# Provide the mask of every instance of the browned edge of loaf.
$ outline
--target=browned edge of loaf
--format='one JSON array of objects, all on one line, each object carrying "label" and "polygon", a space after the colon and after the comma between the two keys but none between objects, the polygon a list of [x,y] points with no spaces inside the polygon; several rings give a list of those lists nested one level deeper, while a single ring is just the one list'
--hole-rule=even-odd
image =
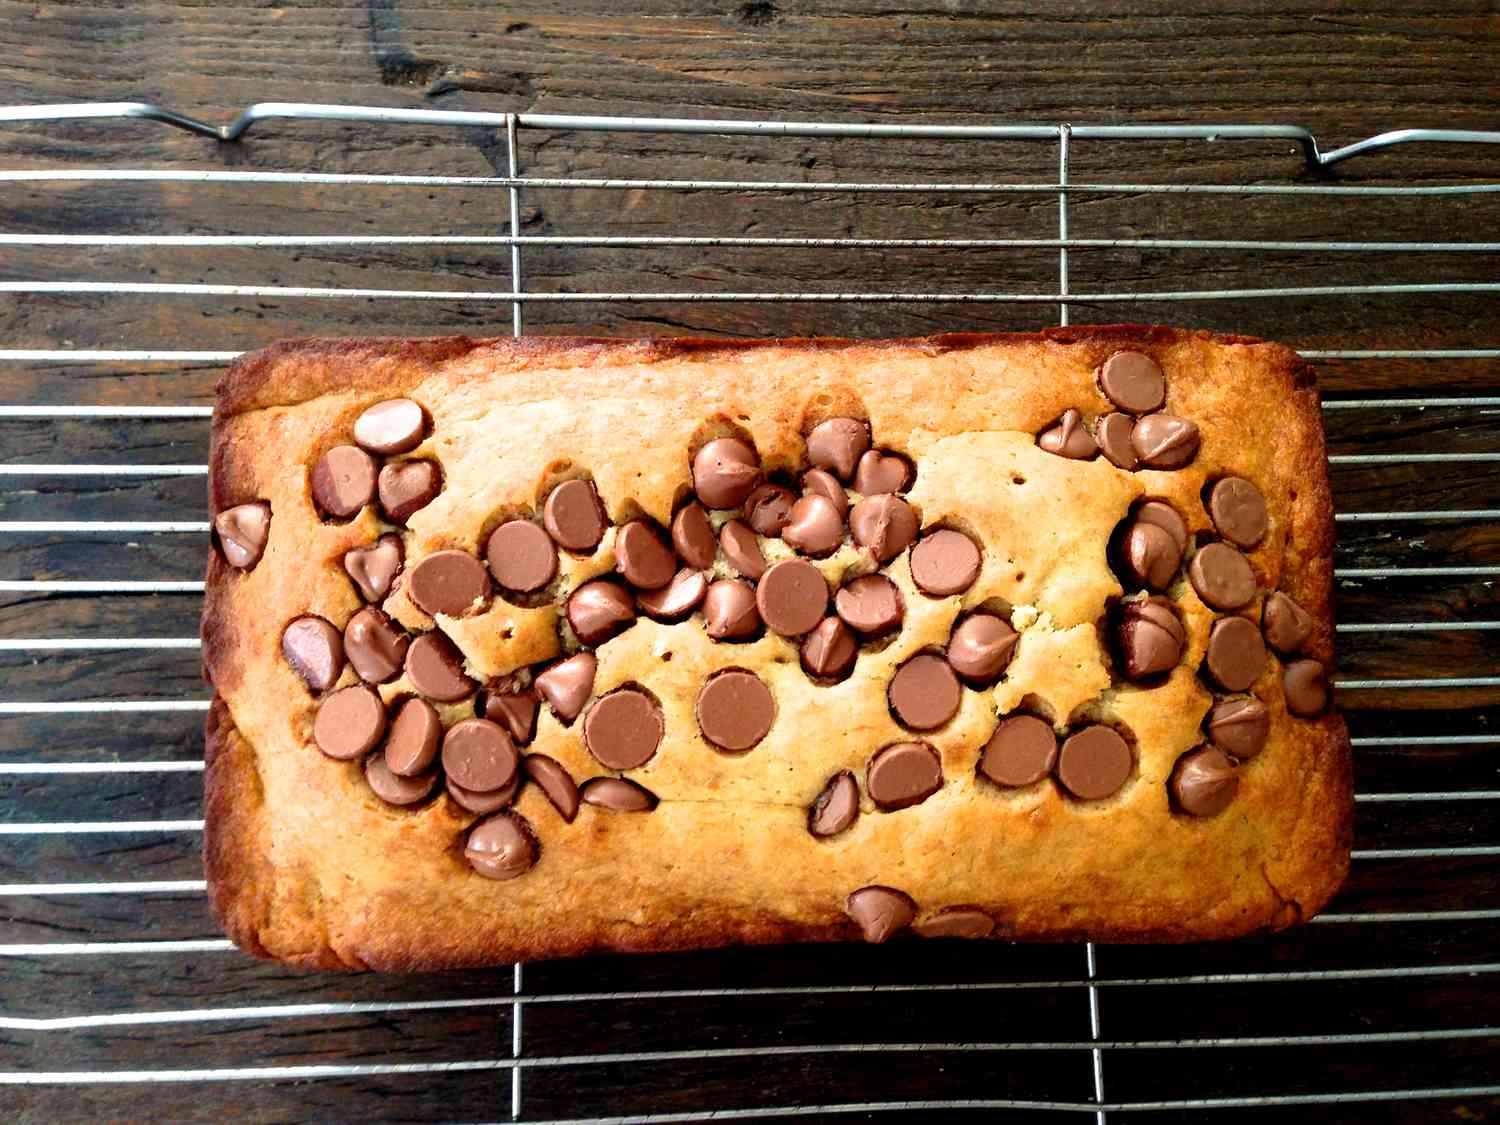
[{"label": "browned edge of loaf", "polygon": [[[482,347],[520,368],[548,364],[568,352],[572,366],[584,368],[622,354],[642,364],[689,354],[708,361],[719,352],[741,353],[760,348],[834,350],[851,346],[912,348],[936,354],[986,345],[1040,343],[1136,346],[1199,338],[1218,344],[1259,346],[1295,387],[1293,409],[1309,420],[1313,439],[1297,451],[1287,475],[1304,482],[1305,501],[1294,506],[1295,546],[1316,571],[1300,577],[1299,598],[1317,623],[1308,648],[1334,673],[1332,551],[1335,532],[1319,393],[1312,367],[1292,349],[1253,337],[1134,323],[1053,328],[1033,333],[954,333],[906,339],[868,340],[833,338],[753,339],[554,337],[313,338],[278,342],[235,359],[218,384],[211,430],[209,490],[210,518],[229,505],[227,422],[239,414],[274,406],[293,406],[336,387],[380,394],[388,390],[369,367],[346,369],[347,361],[394,354],[424,364],[441,363]],[[236,946],[260,958],[272,958],[259,936],[275,928],[274,872],[257,831],[264,807],[254,749],[238,731],[223,699],[215,692],[205,726],[205,864],[211,910]],[[1206,933],[1190,918],[1152,929],[1060,928],[1043,933],[1014,934],[1001,925],[993,937],[1054,942],[1179,943],[1285,929],[1312,918],[1328,904],[1347,876],[1353,832],[1352,751],[1344,719],[1331,710],[1314,721],[1322,728],[1327,749],[1317,767],[1346,798],[1313,832],[1304,824],[1299,841],[1304,864],[1293,889],[1271,888],[1284,905],[1269,925],[1220,933]],[[728,931],[702,926],[670,926],[647,932],[623,931],[604,941],[557,936],[544,955],[562,957],[602,952],[664,952],[741,945],[854,940],[859,933],[852,921],[823,927],[760,921]],[[320,935],[312,947],[276,958],[305,968],[409,972],[480,967],[538,957],[537,950],[513,948],[498,940],[460,951],[393,948],[337,952],[321,933],[321,920],[315,915],[294,920],[297,927]],[[213,684],[213,669],[229,656],[218,632],[219,600],[228,566],[210,544],[201,630],[205,680]],[[342,360],[336,384],[326,370],[319,378],[289,377],[281,362],[289,358]]]}]

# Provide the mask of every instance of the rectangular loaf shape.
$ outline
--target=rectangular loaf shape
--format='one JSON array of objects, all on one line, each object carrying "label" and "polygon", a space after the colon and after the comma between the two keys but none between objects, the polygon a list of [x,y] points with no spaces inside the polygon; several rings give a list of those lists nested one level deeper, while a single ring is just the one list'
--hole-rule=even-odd
[{"label": "rectangular loaf shape", "polygon": [[[582,954],[860,938],[962,929],[1017,940],[1195,941],[1288,927],[1322,909],[1348,871],[1352,805],[1348,734],[1331,709],[1302,719],[1287,709],[1286,668],[1305,711],[1332,665],[1332,517],[1318,392],[1306,364],[1278,344],[1163,328],[1115,326],[906,340],[374,339],[291,341],[242,357],[222,380],[213,422],[209,503],[216,520],[202,627],[206,673],[215,690],[207,727],[206,860],[212,906],[233,941],[253,954],[321,968],[418,970]],[[483,859],[514,878],[485,878],[465,855],[476,822],[435,779],[431,797],[400,807],[376,797],[360,759],[327,757],[313,737],[321,695],[283,657],[283,630],[298,616],[322,617],[336,636],[365,605],[344,555],[399,534],[405,564],[380,606],[413,639],[436,629],[456,643],[477,686],[517,688],[580,646],[562,607],[580,584],[616,574],[619,527],[642,517],[666,529],[695,486],[693,458],[709,440],[731,436],[751,445],[763,479],[799,490],[813,427],[835,417],[866,422],[876,450],[865,483],[899,490],[905,456],[916,478],[896,501],[856,507],[837,550],[813,561],[829,592],[878,568],[899,591],[900,626],[861,642],[851,675],[818,681],[803,667],[800,638],[762,627],[747,641],[710,638],[701,609],[673,622],[643,616],[594,648],[598,668],[574,722],[543,701],[525,755],[547,755],[575,781],[624,775],[658,799],[650,812],[617,811],[599,786],[568,821],[529,768]],[[491,531],[517,518],[539,524],[551,489],[567,479],[592,480],[610,525],[594,550],[557,552],[556,578],[533,594],[493,588],[461,616],[429,616],[416,602],[442,587],[411,576],[426,556],[452,549],[483,563]],[[414,450],[372,456],[373,466],[425,459],[441,466],[441,492],[398,527],[360,494],[360,458],[332,493],[313,468],[331,447],[354,444],[354,423],[372,404],[401,396],[422,405],[428,430]],[[1279,590],[1307,614],[1277,621],[1287,655],[1253,652],[1251,691],[1269,716],[1263,750],[1242,760],[1202,754],[1208,710],[1225,697],[1207,655],[1214,623],[1242,616],[1259,632],[1266,596]],[[1100,366],[1120,351],[1148,356],[1165,375],[1165,406],[1117,430],[1152,466],[1128,471],[1087,452],[1099,420],[1118,410],[1101,389]],[[1241,515],[1208,512],[1212,486],[1233,475],[1264,496],[1267,529],[1247,557],[1256,592],[1242,608],[1213,610],[1199,593],[1235,601],[1235,573],[1189,575]],[[1000,720],[1037,715],[1062,739],[1098,727],[1129,753],[1071,743],[1028,784],[999,785],[978,767]],[[1183,566],[1172,555],[1155,608],[1144,608],[1121,538],[1148,497],[1174,508],[1188,528]],[[945,654],[955,626],[977,612],[1007,620],[1019,634],[1000,680],[954,689]],[[957,531],[980,548],[980,572],[958,594],[922,590],[913,579],[913,552],[938,528]],[[760,581],[763,615],[794,632],[811,596],[784,540],[759,540],[778,578]],[[702,731],[753,726],[765,694],[754,685],[700,704],[705,683],[727,668],[748,671],[770,692],[770,727],[747,752],[716,749]],[[809,810],[845,771],[856,787],[859,815],[835,836],[813,836]],[[269,504],[264,554],[244,567],[257,529],[231,508]],[[321,517],[313,488],[355,500],[358,513],[342,522]],[[376,689],[391,712],[416,691],[398,656],[396,676]],[[916,515],[922,539],[879,565],[870,546],[900,547],[902,513]],[[445,727],[481,714],[472,696],[434,706]],[[1152,396],[1148,373],[1121,369],[1114,397]],[[511,766],[440,755],[471,781]],[[1149,665],[1166,647],[1170,669],[1126,681],[1127,658]],[[745,485],[730,466],[696,482],[703,492]],[[603,764],[650,740],[645,763],[622,771]],[[931,547],[932,587],[963,568]],[[360,724],[328,721],[322,731],[345,751]],[[594,709],[625,687],[647,711]],[[426,783],[385,772],[385,782],[418,796]],[[334,665],[337,690],[361,683],[352,666]],[[1037,442],[1072,409],[1083,424]],[[721,550],[708,581],[737,577]],[[876,753],[918,743],[885,761],[870,781]],[[1027,772],[1023,753],[995,769]],[[906,664],[931,658],[892,690]],[[651,571],[650,544],[632,566]]]}]

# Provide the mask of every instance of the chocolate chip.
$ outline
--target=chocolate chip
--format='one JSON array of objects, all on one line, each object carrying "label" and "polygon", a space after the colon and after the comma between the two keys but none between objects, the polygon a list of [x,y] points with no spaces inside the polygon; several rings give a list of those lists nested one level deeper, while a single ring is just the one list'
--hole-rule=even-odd
[{"label": "chocolate chip", "polygon": [[1099,724],[1086,727],[1065,740],[1059,753],[1056,775],[1067,790],[1080,799],[1100,799],[1111,795],[1121,788],[1129,777],[1133,764],[1132,754],[1125,740],[1111,728]]},{"label": "chocolate chip", "polygon": [[1259,632],[1251,622],[1241,617],[1230,617],[1216,621],[1210,632],[1206,655],[1206,663],[1209,674],[1218,685],[1228,691],[1245,691],[1258,679],[1265,667],[1266,651]]},{"label": "chocolate chip", "polygon": [[442,633],[434,631],[422,635],[412,641],[407,651],[405,666],[406,676],[416,690],[426,697],[442,702],[455,702],[472,694],[478,686],[464,672],[464,657],[450,639]]},{"label": "chocolate chip", "polygon": [[805,638],[801,647],[801,665],[810,676],[828,679],[842,679],[853,666],[857,655],[858,643],[852,631],[839,617],[825,617]]},{"label": "chocolate chip", "polygon": [[852,772],[845,770],[831,778],[809,809],[808,830],[814,837],[827,838],[836,835],[851,826],[859,815],[859,794],[857,782]]},{"label": "chocolate chip", "polygon": [[574,551],[592,551],[600,542],[608,525],[607,516],[592,481],[574,479],[559,483],[549,494],[543,508],[543,527],[559,546]]},{"label": "chocolate chip", "polygon": [[872,758],[867,771],[866,788],[872,800],[884,811],[896,811],[921,803],[937,791],[942,785],[941,765],[936,751],[925,742],[896,743],[881,750]]},{"label": "chocolate chip", "polygon": [[1066,458],[1084,460],[1090,459],[1098,453],[1098,446],[1085,427],[1081,413],[1075,409],[1067,409],[1058,421],[1041,431],[1037,437],[1037,445],[1043,450]]},{"label": "chocolate chip", "polygon": [[1100,368],[1098,379],[1100,389],[1119,409],[1135,414],[1144,414],[1159,408],[1165,400],[1165,383],[1162,370],[1152,358],[1137,352],[1124,351],[1111,355]]},{"label": "chocolate chip", "polygon": [[351,548],[343,557],[344,568],[365,600],[372,603],[383,601],[390,591],[395,577],[402,567],[403,549],[400,536],[392,533],[383,534],[372,546]]},{"label": "chocolate chip", "polygon": [[316,463],[311,475],[311,493],[315,505],[324,518],[347,519],[356,515],[374,497],[376,488],[376,463],[368,454],[356,446],[340,445],[329,449]]},{"label": "chocolate chip", "polygon": [[529,870],[537,862],[537,844],[527,822],[518,813],[506,812],[483,821],[471,830],[465,843],[464,854],[474,871],[485,878],[500,880],[514,879]]},{"label": "chocolate chip", "polygon": [[853,488],[867,497],[882,494],[890,494],[907,491],[915,481],[915,469],[908,459],[898,454],[872,449],[865,452],[860,458],[854,475]]},{"label": "chocolate chip", "polygon": [[1289,663],[1284,670],[1283,685],[1288,711],[1299,717],[1309,718],[1317,715],[1326,709],[1329,703],[1329,692],[1325,667],[1321,662],[1309,658]]},{"label": "chocolate chip", "polygon": [[512,519],[496,527],[487,540],[485,554],[489,570],[498,585],[507,590],[525,593],[539,590],[551,582],[557,573],[557,551],[552,539],[544,529],[525,519]]},{"label": "chocolate chip", "polygon": [[1154,525],[1163,529],[1170,535],[1176,545],[1179,557],[1185,550],[1188,540],[1188,530],[1184,519],[1169,503],[1159,500],[1148,500],[1140,505],[1135,511],[1134,516],[1138,522]]},{"label": "chocolate chip", "polygon": [[1247,559],[1236,549],[1221,543],[1211,543],[1199,549],[1194,555],[1188,566],[1188,577],[1203,603],[1214,609],[1224,611],[1238,610],[1253,601],[1256,589],[1255,575]]},{"label": "chocolate chip", "polygon": [[589,645],[600,645],[635,622],[634,600],[623,587],[613,581],[597,579],[585,583],[570,595],[565,605],[565,614],[574,632],[582,643]]},{"label": "chocolate chip", "polygon": [[756,588],[756,605],[762,619],[772,631],[784,636],[796,636],[809,632],[822,620],[829,601],[827,585],[820,570],[811,563],[800,559],[791,559],[774,564],[765,572]]},{"label": "chocolate chip", "polygon": [[772,695],[761,679],[753,673],[736,668],[717,673],[709,678],[697,697],[695,712],[700,730],[707,741],[723,750],[737,752],[749,751],[762,740],[769,731],[774,721],[776,710]]},{"label": "chocolate chip", "polygon": [[1207,508],[1215,527],[1223,538],[1242,548],[1251,548],[1261,541],[1268,528],[1268,515],[1265,501],[1259,490],[1249,481],[1236,477],[1228,477],[1217,482],[1210,491]]},{"label": "chocolate chip", "polygon": [[468,812],[483,816],[495,812],[512,804],[520,788],[521,778],[519,771],[509,784],[500,789],[487,792],[480,792],[467,789],[457,784],[450,778],[446,779],[445,789],[456,804]]},{"label": "chocolate chip", "polygon": [[503,727],[486,719],[472,718],[457,722],[447,730],[442,742],[442,762],[444,770],[450,779],[467,789],[478,792],[489,792],[508,786],[514,777],[519,763],[519,756],[512,739]]},{"label": "chocolate chip", "polygon": [[712,509],[736,508],[744,501],[760,477],[759,461],[753,448],[743,440],[727,437],[712,440],[703,446],[693,458],[692,473],[694,491],[703,504]]},{"label": "chocolate chip", "polygon": [[597,659],[592,652],[580,652],[551,666],[536,677],[535,686],[543,698],[548,702],[559,719],[565,723],[570,723],[576,718],[592,691],[597,668]]},{"label": "chocolate chip", "polygon": [[519,746],[531,741],[534,736],[536,719],[539,709],[539,698],[534,688],[524,688],[511,676],[491,684],[482,699],[481,716],[504,726]]},{"label": "chocolate chip", "polygon": [[1312,631],[1312,618],[1295,601],[1283,593],[1277,591],[1268,596],[1263,608],[1262,625],[1265,639],[1272,649],[1283,655],[1289,655],[1295,652],[1306,642]]},{"label": "chocolate chip", "polygon": [[312,615],[304,615],[293,620],[286,628],[282,636],[281,646],[284,659],[313,691],[323,691],[333,686],[343,670],[345,659],[342,639],[337,629],[323,618]]},{"label": "chocolate chip", "polygon": [[1186,419],[1167,414],[1153,414],[1141,419],[1134,428],[1132,435],[1132,445],[1141,466],[1152,469],[1169,470],[1180,469],[1192,461],[1199,449],[1200,433],[1196,424]]},{"label": "chocolate chip", "polygon": [[888,687],[889,704],[900,722],[913,729],[926,731],[942,726],[956,714],[961,703],[962,689],[954,672],[944,657],[924,653],[913,657],[898,668]]},{"label": "chocolate chip", "polygon": [[1157,591],[1167,590],[1176,576],[1181,559],[1181,552],[1169,532],[1157,525],[1138,520],[1129,526],[1121,542],[1121,554],[1126,574],[1133,584]]},{"label": "chocolate chip", "polygon": [[607,768],[621,770],[637,768],[653,758],[664,734],[665,724],[659,704],[642,690],[629,687],[622,687],[603,696],[590,709],[584,721],[584,742],[590,753]]},{"label": "chocolate chip", "polygon": [[391,724],[384,751],[386,766],[395,774],[405,777],[415,777],[426,773],[436,760],[444,733],[441,720],[435,708],[425,700],[410,697],[401,706]]},{"label": "chocolate chip", "polygon": [[409,636],[394,623],[389,616],[374,606],[367,606],[352,616],[346,627],[343,637],[344,651],[349,663],[363,680],[370,683],[384,683],[394,679],[399,675],[406,661],[410,640]]},{"label": "chocolate chip", "polygon": [[1136,468],[1137,460],[1131,441],[1136,419],[1126,414],[1110,413],[1099,420],[1096,426],[1095,439],[1104,456],[1113,464],[1126,471],[1132,471]]},{"label": "chocolate chip", "polygon": [[489,578],[482,563],[466,552],[458,550],[441,550],[425,557],[413,567],[408,577],[406,588],[411,601],[430,616],[441,614],[458,617],[481,608],[489,595]]},{"label": "chocolate chip", "polygon": [[1119,639],[1124,678],[1133,682],[1168,672],[1179,663],[1185,650],[1187,639],[1186,631],[1167,598],[1149,597],[1141,600],[1127,602],[1122,606]]},{"label": "chocolate chip", "polygon": [[1018,715],[1001,720],[982,752],[978,767],[979,773],[1000,786],[1019,787],[1031,785],[1050,773],[1058,757],[1058,741],[1052,726],[1032,715]]},{"label": "chocolate chip", "polygon": [[390,455],[406,453],[419,445],[425,434],[427,422],[425,413],[421,405],[408,398],[396,398],[380,402],[366,409],[356,420],[353,427],[353,436],[359,446],[373,454]]},{"label": "chocolate chip", "polygon": [[755,533],[748,525],[737,519],[725,523],[719,533],[719,543],[727,560],[736,571],[752,581],[757,581],[765,572],[767,564]]},{"label": "chocolate chip", "polygon": [[385,708],[378,694],[365,686],[352,686],[333,692],[322,701],[316,716],[313,729],[314,741],[326,756],[340,760],[353,760],[367,753],[377,745],[385,731],[387,722]]},{"label": "chocolate chip", "polygon": [[1252,697],[1228,698],[1215,704],[1209,712],[1205,722],[1205,731],[1210,742],[1220,749],[1238,759],[1247,760],[1259,754],[1264,747],[1269,734],[1270,724],[1269,711],[1261,701]]},{"label": "chocolate chip", "polygon": [[884,886],[872,885],[853,892],[846,900],[845,909],[850,918],[859,926],[866,941],[877,944],[882,943],[895,933],[909,926],[916,916],[916,905],[910,897],[896,890]]},{"label": "chocolate chip", "polygon": [[382,801],[395,806],[408,806],[425,800],[435,788],[438,778],[436,771],[421,777],[409,778],[395,774],[389,769],[382,752],[375,752],[365,760],[365,778],[371,789]]},{"label": "chocolate chip", "polygon": [[425,460],[409,460],[404,462],[386,464],[379,472],[379,496],[381,505],[391,522],[404,525],[411,516],[432,502],[442,490],[442,474],[436,463]]},{"label": "chocolate chip", "polygon": [[637,604],[644,613],[655,619],[668,621],[680,618],[693,611],[704,599],[708,585],[707,576],[701,571],[689,568],[678,570],[669,583],[657,590],[642,592],[637,595]]},{"label": "chocolate chip", "polygon": [[756,487],[747,498],[744,505],[744,517],[756,534],[771,538],[778,537],[789,519],[796,497],[784,486],[772,483],[765,483]]},{"label": "chocolate chip", "polygon": [[790,510],[788,522],[781,531],[781,537],[788,545],[805,554],[820,557],[832,553],[842,543],[844,535],[844,522],[843,515],[833,501],[822,495],[810,493],[798,499]]},{"label": "chocolate chip", "polygon": [[1010,663],[1020,636],[1003,618],[987,613],[975,613],[960,623],[950,637],[947,649],[947,660],[959,677],[974,687],[988,686],[1001,676]]},{"label": "chocolate chip", "polygon": [[931,596],[944,597],[962,593],[976,581],[981,567],[981,551],[968,536],[952,529],[938,529],[923,537],[912,550],[910,564],[913,581],[920,590]]},{"label": "chocolate chip", "polygon": [[840,520],[844,519],[848,510],[848,497],[844,487],[832,473],[821,469],[811,469],[802,475],[801,484],[804,495],[817,495],[829,500],[837,510]]},{"label": "chocolate chip", "polygon": [[851,509],[849,520],[854,540],[861,546],[870,550],[880,564],[889,562],[906,549],[916,537],[918,526],[917,516],[909,504],[894,495],[883,494],[863,499]]},{"label": "chocolate chip", "polygon": [[819,469],[831,472],[841,481],[848,482],[855,471],[857,462],[870,446],[870,436],[867,424],[852,418],[833,418],[818,424],[808,435],[806,444],[809,462]]},{"label": "chocolate chip", "polygon": [[671,528],[673,544],[677,552],[689,566],[702,570],[710,569],[714,564],[717,548],[717,539],[707,512],[702,505],[695,502],[689,504],[678,511],[673,519]]},{"label": "chocolate chip", "polygon": [[1186,814],[1201,817],[1211,816],[1223,811],[1233,800],[1238,789],[1239,777],[1230,758],[1215,748],[1204,745],[1183,755],[1175,763],[1169,782],[1169,790],[1175,807]]},{"label": "chocolate chip", "polygon": [[538,754],[533,754],[526,757],[523,762],[524,770],[537,784],[565,821],[571,823],[576,817],[580,802],[578,788],[571,775],[562,765],[549,756]]},{"label": "chocolate chip", "polygon": [[760,629],[761,623],[754,589],[745,581],[733,579],[723,579],[711,583],[706,592],[702,608],[706,631],[709,637],[716,640],[738,640],[753,636]]},{"label": "chocolate chip", "polygon": [[616,812],[649,812],[658,805],[658,798],[650,791],[628,779],[611,777],[596,777],[585,782],[580,789],[580,800],[593,806]]},{"label": "chocolate chip", "polygon": [[229,565],[242,569],[252,569],[262,556],[268,540],[271,515],[270,505],[262,500],[231,507],[220,512],[214,517],[214,527],[222,554]]},{"label": "chocolate chip", "polygon": [[953,906],[916,923],[913,927],[916,933],[925,938],[983,939],[991,936],[995,927],[994,920],[987,914],[975,908]]},{"label": "chocolate chip", "polygon": [[671,581],[677,569],[676,560],[670,545],[656,527],[644,520],[633,520],[621,527],[616,537],[614,547],[617,571],[634,587],[641,590],[653,590],[661,588]]},{"label": "chocolate chip", "polygon": [[880,573],[856,578],[838,590],[834,600],[836,614],[843,622],[861,634],[871,637],[878,636],[900,628],[904,614],[904,603],[897,585],[888,577]]}]

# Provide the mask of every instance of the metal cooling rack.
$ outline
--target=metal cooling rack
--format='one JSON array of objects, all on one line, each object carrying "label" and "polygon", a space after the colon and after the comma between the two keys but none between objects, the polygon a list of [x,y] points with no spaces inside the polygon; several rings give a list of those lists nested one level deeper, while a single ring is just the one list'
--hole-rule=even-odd
[{"label": "metal cooling rack", "polygon": [[[128,1106],[173,1112],[183,1083],[234,1108],[240,1089],[297,1083],[308,1116],[353,1114],[359,1092],[418,1078],[438,1099],[465,1074],[494,1077],[493,1098],[457,1111],[524,1121],[669,1121],[875,1114],[933,1120],[963,1111],[1055,1111],[1062,1117],[1193,1119],[1208,1109],[1315,1110],[1325,1121],[1342,1106],[1500,1098],[1500,1029],[1493,1025],[1500,909],[1334,910],[1279,945],[1206,950],[1200,971],[1162,971],[1160,960],[1092,946],[1012,952],[1022,965],[953,953],[955,979],[929,978],[874,950],[786,951],[528,967],[480,977],[466,995],[447,997],[428,977],[408,989],[366,977],[343,984],[334,1000],[297,1000],[321,984],[241,960],[220,937],[115,940],[118,902],[202,899],[200,879],[138,879],[121,859],[118,880],[59,879],[41,862],[1,888],[0,1103],[63,1117],[94,1087],[147,1092]],[[1500,133],[1418,129],[1387,133],[1325,152],[1307,129],[1283,126],[923,126],[647,119],[259,104],[222,127],[137,102],[0,109],[0,128],[144,118],[229,143],[274,120],[491,131],[504,147],[502,174],[474,176],[53,165],[13,169],[0,148],[0,215],[8,192],[64,193],[82,184],[187,186],[233,194],[277,187],[506,190],[505,233],[470,235],[0,232],[6,258],[27,247],[77,247],[82,267],[109,250],[496,248],[508,253],[508,286],[486,289],[296,286],[254,275],[220,283],[21,277],[23,258],[0,270],[0,293],[13,302],[43,296],[160,298],[174,309],[210,298],[509,306],[516,335],[537,306],[650,304],[1045,306],[1064,325],[1078,307],[1148,306],[1160,321],[1193,322],[1197,304],[1500,293],[1500,282],[1486,279],[1150,290],[1070,286],[1070,253],[1217,251],[1231,267],[1246,254],[1500,255],[1500,241],[1069,237],[1070,201],[1085,196],[1234,196],[1245,206],[1317,195],[1423,201],[1500,193],[1500,182],[1339,184],[1317,175],[1356,157],[1420,144],[1500,144]],[[523,233],[522,194],[546,189],[598,193],[717,192],[783,199],[867,194],[1055,199],[1055,236],[997,238]],[[525,175],[518,140],[582,134],[649,134],[832,141],[1029,142],[1056,157],[1055,169],[1028,181],[681,179]],[[1055,284],[1044,291],[913,289],[753,291],[704,286],[575,292],[524,285],[523,252],[598,249],[1055,252]],[[87,785],[112,775],[196,775],[203,765],[192,757],[100,759],[56,749],[23,732],[0,745],[0,783],[12,794],[0,811],[0,853],[55,855],[36,841],[115,835],[196,843],[201,819],[69,819],[49,800],[50,820],[27,810],[26,780]],[[1141,1010],[1246,991],[1317,1009],[1334,988],[1462,989],[1412,1025],[1366,1018],[1358,1031],[1146,1035],[1132,1029]],[[1188,1097],[1113,1092],[1143,1057],[1171,1070],[1200,1051],[1229,1074],[1259,1052],[1421,1049],[1466,1052],[1465,1080],[1406,1080],[1398,1055],[1390,1083],[1285,1089],[1270,1066]],[[1080,142],[1290,143],[1309,174],[1302,182],[1128,183],[1069,179]],[[49,536],[59,567],[0,579],[8,603],[76,595],[194,597],[202,582],[152,576],[94,581],[67,571],[69,537],[183,537],[183,557],[199,558],[208,525],[196,508],[160,520],[0,520],[0,537]],[[556,1050],[556,1032],[530,1030],[559,1010],[636,1029],[695,1020],[695,1004],[737,1011],[772,999],[796,1006],[836,1003],[852,1019],[800,1043],[780,1043],[778,1022],[706,1024],[700,1043],[634,1050],[603,1034],[598,1050]],[[922,1065],[967,1074],[969,1084],[953,1096],[903,1084],[904,1097],[869,1097],[852,1072],[792,1101],[765,1101],[731,1085],[694,1085],[697,1066],[839,1066],[864,1056],[875,1073]],[[893,1005],[962,1004],[978,997],[998,1005],[1057,1001],[1062,1035],[892,1041],[869,1034]],[[80,373],[131,365],[221,365],[240,353],[232,338],[209,350],[160,349],[145,337],[118,348],[79,348],[64,339],[0,350],[0,376],[43,365]],[[478,1012],[498,1021],[475,1058],[445,1057],[440,1047],[415,1060],[360,1038],[378,1023],[415,1016],[471,1019]],[[31,463],[0,449],[0,486],[9,495],[65,477],[202,477],[204,463]],[[0,716],[54,716],[59,729],[89,715],[147,716],[207,710],[207,698],[31,700],[3,688]],[[207,420],[209,406],[108,403],[0,405],[0,420],[45,426],[104,420]],[[0,616],[0,651],[43,660],[50,654],[197,650],[197,637],[16,636]],[[243,1027],[267,1036],[289,1025],[315,1042],[327,1027],[331,1045],[316,1062],[261,1061],[253,1037],[227,1062],[196,1065],[196,1045]],[[1500,396],[1396,392],[1328,400],[1329,412],[1458,411],[1478,420],[1500,416]],[[1428,860],[1473,863],[1493,882],[1500,843],[1462,832],[1422,847],[1358,847],[1355,865]],[[1500,803],[1500,785],[1451,789],[1437,764],[1417,787],[1359,792],[1360,805],[1456,808]],[[1500,688],[1494,661],[1463,676],[1344,677],[1337,684],[1346,709],[1364,694]],[[1338,511],[1340,525],[1437,526],[1459,521],[1492,531],[1500,508],[1443,506],[1440,493],[1431,507]],[[1424,725],[1405,733],[1356,732],[1356,751],[1500,745],[1483,711],[1473,728]],[[630,1113],[566,1111],[597,1073],[661,1073],[682,1098],[616,1103],[625,1080],[599,1081],[607,1105],[629,1104]],[[1319,362],[1500,361],[1500,347],[1304,349]],[[151,967],[193,962],[205,991],[232,968],[231,1004],[160,1002]],[[1403,558],[1400,565],[1339,565],[1339,581],[1500,578],[1500,566],[1420,565]],[[1494,449],[1336,453],[1337,467],[1500,462]],[[1494,632],[1500,620],[1341,621],[1342,635]],[[1032,1067],[1070,1076],[1047,1096],[986,1097],[985,1076]],[[34,934],[3,904],[46,899],[84,905]],[[796,958],[815,959],[838,983],[805,983]],[[328,1083],[356,1100],[311,1109]],[[1335,930],[1348,939],[1337,957],[1318,936]],[[35,981],[60,982],[39,1011]],[[839,979],[838,961],[864,980]],[[132,1066],[137,1047],[154,1062]]]}]

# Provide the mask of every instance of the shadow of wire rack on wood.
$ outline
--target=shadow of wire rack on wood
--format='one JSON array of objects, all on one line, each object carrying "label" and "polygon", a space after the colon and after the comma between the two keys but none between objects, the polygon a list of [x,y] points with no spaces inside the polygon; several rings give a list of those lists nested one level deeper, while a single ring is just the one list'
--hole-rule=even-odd
[{"label": "shadow of wire rack on wood", "polygon": [[[1311,132],[1291,126],[922,126],[641,119],[260,104],[221,127],[137,102],[0,109],[0,677],[0,903],[1,1107],[40,1117],[159,1114],[670,1121],[725,1116],[916,1119],[1006,1110],[1121,1121],[1214,1119],[1413,1121],[1443,1109],[1500,1117],[1500,880],[1500,687],[1495,640],[1500,624],[1500,341],[1476,326],[1494,324],[1500,193],[1488,154],[1500,133],[1405,129],[1323,152]],[[421,978],[311,978],[233,954],[205,914],[199,860],[202,691],[194,632],[206,531],[202,494],[212,382],[235,354],[285,335],[494,331],[497,306],[515,332],[889,335],[1138,318],[1283,338],[1320,367],[1339,521],[1340,699],[1355,735],[1359,806],[1354,875],[1328,916],[1291,934],[1213,947],[786,948],[558,963]],[[497,176],[460,146],[395,140],[485,129],[502,138],[509,175]],[[129,119],[156,121],[238,146],[154,146]],[[1433,141],[1484,155],[1471,175],[1423,162]]]}]

